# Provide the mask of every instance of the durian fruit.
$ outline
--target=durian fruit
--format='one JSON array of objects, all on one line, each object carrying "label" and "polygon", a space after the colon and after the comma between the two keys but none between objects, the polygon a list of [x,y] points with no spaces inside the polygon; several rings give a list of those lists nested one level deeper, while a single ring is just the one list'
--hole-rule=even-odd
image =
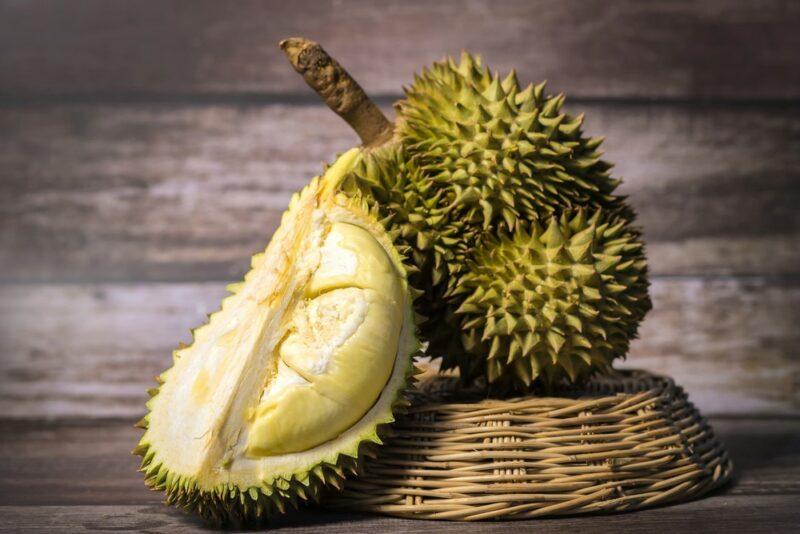
[{"label": "durian fruit", "polygon": [[[504,78],[490,72],[477,57],[464,53],[459,64],[447,58],[416,77],[397,107],[397,123],[390,123],[350,77],[318,44],[302,39],[290,39],[281,43],[294,67],[333,109],[359,133],[364,144],[358,163],[340,179],[339,189],[349,194],[362,194],[383,216],[398,237],[396,243],[408,249],[409,279],[418,296],[414,305],[421,319],[420,329],[431,356],[442,357],[442,368],[458,368],[467,381],[485,375],[491,382],[504,381],[524,391],[534,379],[549,384],[564,377],[577,380],[596,370],[605,370],[610,358],[621,357],[649,305],[644,258],[635,260],[641,281],[625,287],[617,297],[620,302],[637,301],[638,307],[626,326],[613,341],[613,351],[602,343],[592,353],[604,356],[591,358],[580,373],[572,363],[585,352],[566,355],[572,345],[558,351],[559,357],[547,367],[531,361],[525,371],[515,352],[514,344],[489,345],[461,335],[481,320],[456,311],[462,308],[482,259],[490,256],[492,247],[503,247],[502,235],[512,236],[582,209],[590,220],[597,214],[623,222],[627,239],[641,248],[641,237],[633,225],[634,214],[623,197],[614,192],[619,182],[610,175],[611,165],[601,159],[601,138],[586,138],[581,130],[583,119],[563,112],[564,95],[548,96],[543,84],[521,88],[513,72]],[[503,275],[506,266],[489,263],[480,268],[485,279]],[[519,373],[514,380],[506,380],[509,371]],[[593,247],[593,253],[603,254],[602,247]],[[491,317],[484,316],[483,324],[491,324]]]},{"label": "durian fruit", "polygon": [[315,499],[326,484],[338,487],[347,472],[355,470],[359,454],[380,443],[379,430],[394,420],[394,412],[405,402],[402,396],[419,345],[415,335],[414,312],[402,260],[378,216],[362,199],[341,195],[331,185],[358,160],[358,149],[348,152],[293,199],[266,251],[253,257],[252,268],[241,283],[230,286],[232,292],[205,325],[195,330],[192,343],[175,351],[173,366],[157,378],[159,383],[147,405],[149,412],[140,423],[146,430],[135,452],[143,457],[142,467],[148,486],[166,492],[168,502],[217,522],[232,523],[266,518],[304,500]]},{"label": "durian fruit", "polygon": [[460,65],[449,58],[424,71],[406,91],[406,99],[397,103],[396,147],[388,158],[399,172],[389,172],[385,151],[371,153],[382,162],[365,161],[347,178],[377,197],[386,196],[383,210],[401,215],[403,227],[402,232],[419,251],[430,251],[433,284],[445,281],[450,289],[457,285],[475,242],[485,235],[496,235],[499,230],[514,231],[519,224],[545,218],[575,206],[597,207],[634,217],[623,198],[613,193],[619,182],[609,176],[611,165],[601,159],[599,149],[602,138],[585,138],[581,130],[583,116],[573,117],[563,112],[564,95],[551,96],[545,95],[545,83],[521,88],[513,71],[502,80],[482,65],[480,58],[463,53]]},{"label": "durian fruit", "polygon": [[460,65],[450,59],[437,63],[417,77],[398,106],[398,133],[410,159],[422,170],[434,193],[443,199],[427,219],[436,224],[441,217],[447,224],[438,227],[440,236],[457,238],[458,245],[446,247],[454,255],[439,263],[448,265],[449,284],[452,288],[459,280],[451,275],[465,270],[471,243],[486,231],[514,231],[519,223],[539,220],[574,206],[599,207],[615,211],[626,209],[622,198],[613,194],[618,182],[609,176],[610,165],[599,158],[600,138],[584,138],[581,131],[583,116],[573,117],[563,112],[564,95],[551,96],[545,95],[545,83],[521,88],[513,71],[503,79],[483,66],[480,59],[463,52]]},{"label": "durian fruit", "polygon": [[573,382],[588,377],[594,370],[609,371],[614,358],[625,354],[649,305],[647,298],[646,264],[639,236],[628,228],[624,219],[596,210],[589,218],[584,208],[551,217],[545,226],[535,221],[528,230],[520,229],[512,234],[490,239],[474,256],[454,293],[464,296],[455,314],[460,317],[463,330],[461,338],[468,354],[481,356],[487,353],[486,370],[489,381],[501,384],[509,381],[518,388],[527,388],[536,377],[545,377],[545,384],[554,384],[566,378]]}]

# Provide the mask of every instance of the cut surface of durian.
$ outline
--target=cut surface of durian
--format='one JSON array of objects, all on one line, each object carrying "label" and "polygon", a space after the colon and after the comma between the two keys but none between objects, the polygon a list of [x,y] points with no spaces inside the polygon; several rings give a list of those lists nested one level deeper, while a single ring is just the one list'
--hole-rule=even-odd
[{"label": "cut surface of durian", "polygon": [[321,260],[306,289],[307,297],[298,303],[289,322],[289,333],[280,345],[277,372],[265,389],[257,407],[248,442],[248,454],[253,457],[302,451],[334,438],[364,415],[384,387],[392,369],[402,321],[402,291],[400,275],[383,249],[365,229],[352,224],[338,222],[333,224],[324,241]]},{"label": "cut surface of durian", "polygon": [[[393,421],[392,411],[406,383],[412,356],[417,351],[413,311],[401,259],[378,221],[362,205],[324,189],[325,177],[315,180],[295,197],[265,253],[254,257],[251,270],[204,326],[194,331],[194,343],[175,352],[175,364],[158,378],[162,384],[148,404],[147,428],[140,445],[154,481],[161,480],[153,465],[167,472],[165,483],[157,482],[170,491],[172,485],[203,492],[248,491],[269,494],[292,480],[308,486],[312,470],[319,465],[336,466],[341,455],[357,457],[360,444],[366,441],[378,442],[377,426]],[[343,172],[358,156],[357,149],[344,154],[326,173],[326,177]]]}]

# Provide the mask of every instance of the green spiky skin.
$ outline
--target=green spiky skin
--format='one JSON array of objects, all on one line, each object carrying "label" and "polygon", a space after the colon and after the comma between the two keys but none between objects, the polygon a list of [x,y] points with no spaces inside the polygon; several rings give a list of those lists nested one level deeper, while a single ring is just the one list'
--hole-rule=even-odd
[{"label": "green spiky skin", "polygon": [[491,383],[502,384],[512,382],[512,387],[527,388],[538,376],[548,385],[566,378],[573,382],[588,378],[594,371],[608,371],[614,358],[626,354],[630,340],[636,336],[638,324],[650,308],[643,246],[636,232],[630,230],[623,219],[597,210],[588,218],[585,210],[580,209],[573,213],[551,218],[545,227],[534,221],[529,231],[520,229],[511,236],[504,235],[487,243],[474,257],[457,290],[464,298],[456,312],[463,330],[461,339],[469,354],[487,357],[483,371]]},{"label": "green spiky skin", "polygon": [[[140,444],[133,452],[143,458],[140,470],[145,474],[145,484],[152,489],[167,494],[165,503],[199,515],[207,522],[219,525],[239,525],[260,522],[298,507],[306,501],[316,502],[326,486],[340,487],[347,473],[355,473],[357,469],[357,459],[343,454],[336,464],[321,464],[308,474],[307,478],[275,481],[271,486],[254,487],[242,489],[234,485],[220,485],[212,490],[201,489],[193,480],[173,476],[163,465],[152,462],[152,454],[148,444]],[[361,455],[366,454],[366,446]]]},{"label": "green spiky skin", "polygon": [[428,232],[427,240],[437,240],[454,255],[437,262],[448,266],[448,284],[451,288],[460,283],[457,274],[462,271],[476,240],[487,234],[495,235],[502,230],[513,232],[519,225],[547,218],[574,207],[602,208],[611,212],[625,212],[627,218],[632,218],[621,197],[613,194],[618,182],[609,176],[610,165],[599,157],[600,138],[585,138],[581,130],[583,116],[573,117],[563,112],[564,95],[546,96],[544,83],[522,89],[513,72],[502,80],[482,65],[480,60],[464,53],[458,66],[452,59],[437,63],[417,77],[399,106],[398,133],[411,159],[430,184],[430,193],[438,199],[436,209],[427,214]]},{"label": "green spiky skin", "polygon": [[[420,296],[415,302],[422,335],[429,343],[429,354],[443,357],[443,369],[459,367],[464,377],[474,377],[485,371],[481,361],[488,358],[488,348],[483,344],[466,348],[462,343],[460,315],[456,314],[464,299],[462,288],[477,250],[488,250],[502,233],[512,233],[576,209],[600,210],[627,223],[631,241],[641,245],[640,235],[630,227],[636,217],[623,197],[614,193],[619,181],[610,176],[611,165],[601,159],[601,138],[586,138],[581,131],[583,117],[563,113],[564,95],[546,96],[543,84],[521,88],[513,72],[503,79],[493,74],[476,58],[464,53],[459,65],[449,58],[422,72],[406,92],[406,99],[397,104],[398,116],[395,139],[385,145],[365,152],[363,160],[343,181],[344,190],[361,192],[374,201],[393,228],[399,229],[399,242],[412,249],[410,282]],[[496,369],[487,377],[497,380],[506,374]],[[560,375],[549,370],[544,380]],[[620,349],[627,347],[627,342],[617,344]],[[526,382],[511,381],[518,387]]]}]

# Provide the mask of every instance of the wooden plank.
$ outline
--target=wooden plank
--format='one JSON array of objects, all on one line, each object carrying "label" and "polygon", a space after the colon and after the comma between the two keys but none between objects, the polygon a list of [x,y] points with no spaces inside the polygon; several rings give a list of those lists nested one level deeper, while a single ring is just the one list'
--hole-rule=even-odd
[{"label": "wooden plank", "polygon": [[456,54],[463,48],[482,54],[501,72],[516,66],[524,78],[548,79],[571,95],[592,98],[666,97],[679,98],[787,99],[800,97],[800,32],[800,8],[788,0],[767,0],[751,5],[733,0],[668,3],[626,1],[617,3],[549,0],[536,2],[516,0],[499,3],[486,0],[465,3],[452,0],[432,3],[421,0],[382,3],[378,10],[367,0],[238,2],[236,9],[208,0],[189,4],[179,0],[146,4],[130,0],[69,2],[4,0],[0,6],[0,72],[4,72],[0,89],[5,95],[127,93],[309,93],[276,49],[277,40],[299,33],[319,40],[374,93],[397,94],[413,73],[446,53]]},{"label": "wooden plank", "polygon": [[[185,531],[201,527],[197,520],[158,503],[160,495],[146,489],[136,469],[136,459],[128,454],[141,433],[128,422],[113,421],[59,422],[28,421],[18,422],[2,421],[0,427],[0,530],[19,530],[56,528],[71,531],[114,529]],[[800,489],[800,420],[712,419],[712,425],[726,444],[737,468],[737,482],[732,487],[695,502],[620,515],[564,518],[513,523],[513,528],[535,528],[539,531],[574,532],[578,527],[617,532],[640,531],[660,531],[669,526],[681,529],[691,527],[693,531],[717,531],[734,526],[739,530],[774,532],[800,520],[795,503]],[[509,528],[509,523],[483,523],[479,525],[409,521],[330,512],[317,508],[310,508],[278,522],[275,526],[291,527],[293,532],[312,532],[324,528],[330,532],[445,531],[477,529],[481,532],[502,532]]]},{"label": "wooden plank", "polygon": [[168,279],[214,279],[239,276],[250,255],[265,246],[292,194],[320,171],[322,160],[328,160],[357,142],[347,125],[322,106],[299,107],[282,105],[265,107],[120,107],[110,106],[1,111],[0,168],[4,169],[1,196],[0,255],[4,278],[17,280]]},{"label": "wooden plank", "polygon": [[[141,417],[147,391],[153,384],[153,378],[171,363],[171,351],[179,341],[189,342],[189,328],[200,325],[206,314],[216,309],[224,293],[223,282],[180,284],[107,284],[2,286],[0,290],[0,410],[6,417]],[[743,413],[800,414],[800,389],[796,388],[800,367],[800,286],[797,280],[735,279],[655,279],[652,289],[655,309],[646,319],[626,365],[669,374],[684,386],[698,406],[707,414]]]},{"label": "wooden plank", "polygon": [[[329,110],[317,105],[189,106],[145,105],[79,105],[0,110],[0,260],[2,281],[210,280],[239,277],[252,253],[264,247],[292,193],[320,171],[321,163],[356,143],[355,135]],[[639,211],[654,274],[799,274],[800,262],[800,107],[782,108],[582,104],[568,109],[587,113],[586,130],[591,135],[605,134],[607,155],[625,181],[621,189]]]},{"label": "wooden plank", "polygon": [[[389,532],[400,534],[445,533],[470,533],[493,534],[533,531],[544,534],[554,533],[563,534],[600,529],[621,534],[637,534],[643,532],[740,532],[772,534],[794,533],[800,518],[795,496],[774,496],[740,497],[718,496],[669,507],[615,515],[604,515],[507,522],[491,522],[471,523],[421,521],[374,516],[316,511],[304,513],[277,521],[269,527],[269,531],[297,534],[316,534],[323,530],[331,534],[354,534]],[[57,506],[35,507],[0,506],[0,531],[48,533],[61,530],[74,533],[121,532],[166,532],[178,534],[200,532],[208,532],[209,528],[196,519],[161,505],[140,506],[116,505],[112,506]],[[253,530],[231,532],[249,532]]]},{"label": "wooden plank", "polygon": [[8,455],[0,461],[0,478],[2,485],[0,500],[3,505],[44,506],[94,504],[98,505],[121,504],[157,504],[163,501],[162,495],[147,488],[138,470],[140,458],[130,454],[143,433],[129,420],[115,421],[65,422],[51,421],[1,421],[0,450]]},{"label": "wooden plank", "polygon": [[650,288],[654,307],[640,329],[640,338],[633,342],[629,358],[620,366],[646,369],[671,376],[690,394],[690,399],[706,413],[773,413],[800,414],[800,331],[796,328],[800,321],[800,283],[796,280],[751,279],[656,279]]}]

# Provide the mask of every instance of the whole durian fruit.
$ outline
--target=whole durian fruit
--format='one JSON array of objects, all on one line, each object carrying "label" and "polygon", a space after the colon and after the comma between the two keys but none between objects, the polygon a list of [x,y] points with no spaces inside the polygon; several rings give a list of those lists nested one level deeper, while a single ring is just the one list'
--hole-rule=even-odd
[{"label": "whole durian fruit", "polygon": [[565,211],[558,217],[554,216],[544,226],[537,222],[532,222],[530,230],[520,229],[511,235],[489,238],[472,258],[454,293],[462,297],[460,306],[455,313],[461,318],[462,340],[468,355],[481,357],[487,353],[486,369],[489,381],[527,387],[535,377],[543,377],[549,385],[566,378],[573,382],[586,378],[595,370],[610,371],[612,359],[627,352],[629,341],[646,309],[642,306],[647,302],[647,282],[643,274],[645,268],[641,242],[619,216],[608,216],[598,208],[588,219],[584,208],[573,212]]},{"label": "whole durian fruit", "polygon": [[402,396],[419,345],[415,335],[414,312],[401,256],[375,210],[356,196],[345,196],[333,187],[359,158],[359,149],[344,154],[321,178],[316,178],[293,199],[266,251],[253,257],[252,267],[241,283],[230,285],[231,293],[204,326],[194,330],[192,343],[175,351],[173,366],[158,377],[159,386],[151,391],[147,414],[140,423],[146,430],[134,453],[141,455],[147,485],[167,493],[167,501],[216,522],[229,523],[263,519],[307,499],[315,499],[327,484],[338,488],[347,471],[354,471],[359,454],[380,442],[379,429],[394,420],[394,411],[405,403]]},{"label": "whole durian fruit", "polygon": [[[521,88],[514,73],[502,78],[490,72],[477,57],[464,53],[459,64],[448,58],[417,76],[397,107],[397,124],[391,124],[349,76],[318,44],[302,39],[288,39],[281,44],[296,70],[359,134],[364,144],[351,171],[342,175],[338,188],[345,193],[363,195],[381,214],[397,237],[396,244],[409,250],[406,263],[429,355],[442,358],[443,369],[458,367],[465,381],[484,376],[497,388],[526,390],[536,382],[549,386],[564,379],[576,381],[608,368],[612,359],[623,356],[650,306],[646,264],[640,233],[633,227],[634,213],[615,190],[619,182],[610,176],[611,165],[601,159],[599,138],[586,138],[581,131],[583,116],[574,117],[562,111],[564,95],[546,96],[543,84]],[[555,225],[565,239],[583,239],[592,234],[576,257],[567,245],[528,246],[519,240],[539,239],[541,229]],[[516,292],[516,277],[546,296],[534,300]],[[562,295],[581,303],[561,304]],[[489,291],[489,282],[508,285]]]}]

